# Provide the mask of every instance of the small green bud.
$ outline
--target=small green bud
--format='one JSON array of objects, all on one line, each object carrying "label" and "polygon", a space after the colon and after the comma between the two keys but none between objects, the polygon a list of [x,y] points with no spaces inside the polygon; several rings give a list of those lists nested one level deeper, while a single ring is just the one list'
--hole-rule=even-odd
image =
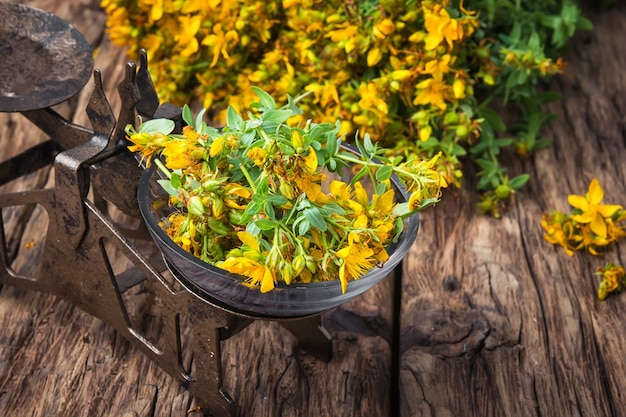
[{"label": "small green bud", "polygon": [[203,216],[205,207],[202,202],[202,199],[198,196],[192,196],[187,202],[187,209],[190,214],[197,216]]}]

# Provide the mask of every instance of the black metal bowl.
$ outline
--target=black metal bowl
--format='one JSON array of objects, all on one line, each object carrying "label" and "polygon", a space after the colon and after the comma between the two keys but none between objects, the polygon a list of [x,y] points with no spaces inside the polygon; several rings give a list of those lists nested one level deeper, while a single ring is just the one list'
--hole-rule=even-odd
[{"label": "black metal bowl", "polygon": [[[158,223],[170,214],[167,203],[168,196],[157,182],[159,171],[153,166],[142,173],[138,188],[138,199],[140,211],[151,234],[173,274],[188,288],[207,301],[231,312],[255,318],[294,318],[315,315],[336,307],[356,297],[371,288],[391,273],[408,252],[418,233],[418,214],[405,220],[404,230],[397,243],[391,245],[387,250],[390,256],[382,267],[375,267],[359,279],[350,281],[346,293],[342,293],[339,279],[326,282],[287,285],[283,282],[278,283],[274,290],[262,294],[258,288],[251,288],[243,284],[245,277],[234,274],[202,261],[179,247],[165,232]],[[397,197],[402,201],[406,201],[407,196],[403,188],[396,179],[392,178]]]}]

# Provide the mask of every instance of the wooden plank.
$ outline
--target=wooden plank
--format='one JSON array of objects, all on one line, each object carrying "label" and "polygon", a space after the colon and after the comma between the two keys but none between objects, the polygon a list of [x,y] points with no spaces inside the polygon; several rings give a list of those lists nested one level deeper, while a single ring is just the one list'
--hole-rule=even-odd
[{"label": "wooden plank", "polygon": [[605,189],[605,201],[624,205],[626,201],[626,146],[624,132],[626,105],[626,60],[621,52],[626,35],[623,23],[626,12],[624,4],[615,4],[611,11],[585,13],[595,24],[594,32],[577,34],[573,48],[565,57],[568,64],[564,75],[553,80],[549,88],[562,93],[563,99],[548,106],[546,110],[559,116],[544,134],[554,140],[554,144],[523,163],[513,158],[509,169],[512,175],[522,172],[531,173],[530,185],[517,195],[513,206],[500,221],[476,215],[476,196],[470,182],[456,195],[448,194],[437,208],[423,216],[421,237],[408,258],[404,276],[401,321],[400,391],[402,416],[566,416],[626,416],[623,393],[626,371],[622,353],[626,299],[623,295],[601,302],[596,299],[597,278],[594,270],[608,261],[624,263],[625,243],[612,247],[603,258],[578,252],[573,258],[542,239],[541,214],[551,209],[568,211],[567,194],[584,194],[592,178],[598,178]]},{"label": "wooden plank", "polygon": [[[107,325],[53,296],[6,286],[0,290],[0,416],[42,416],[56,415],[79,416],[182,416],[197,403],[180,385]],[[325,316],[333,340],[334,358],[327,364],[298,348],[296,337],[276,323],[259,321],[223,343],[222,352],[225,388],[236,401],[238,416],[262,415],[283,416],[317,415],[322,416],[391,415],[391,379],[393,311],[393,279],[388,279],[371,291]],[[115,88],[123,76],[126,59],[122,50],[111,45],[103,34],[104,16],[96,0],[33,0],[25,3],[54,13],[73,24],[97,50],[95,66],[101,70],[106,91],[115,112],[120,108]],[[42,210],[11,210],[4,213],[12,251],[20,254],[13,267],[24,273],[33,273],[36,252],[41,250],[47,219]],[[45,136],[20,115],[0,113],[0,161],[12,156],[28,146],[45,140]],[[56,109],[74,123],[89,126],[84,110],[91,91],[90,82],[81,94]],[[131,291],[128,299],[151,325],[154,337],[159,338],[159,312],[153,310],[150,295],[141,291]],[[49,168],[8,185],[0,191],[37,189],[52,185]]]}]

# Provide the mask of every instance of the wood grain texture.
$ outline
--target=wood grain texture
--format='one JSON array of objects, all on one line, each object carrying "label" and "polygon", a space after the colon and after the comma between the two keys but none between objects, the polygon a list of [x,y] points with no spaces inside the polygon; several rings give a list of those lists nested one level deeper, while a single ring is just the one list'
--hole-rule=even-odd
[{"label": "wood grain texture", "polygon": [[554,144],[527,161],[512,160],[509,169],[512,176],[525,171],[531,174],[530,184],[516,195],[514,206],[499,220],[476,216],[473,184],[468,184],[454,197],[450,195],[434,210],[422,217],[421,238],[408,257],[403,277],[400,389],[402,416],[626,416],[626,404],[623,393],[625,365],[621,352],[624,338],[626,299],[620,296],[598,301],[595,296],[598,281],[594,270],[608,261],[624,263],[625,243],[612,247],[602,258],[581,252],[570,258],[564,251],[545,242],[540,222],[542,213],[554,209],[568,211],[567,194],[585,194],[591,178],[598,178],[605,189],[605,201],[618,204],[626,203],[626,135],[626,76],[623,70],[626,60],[620,52],[626,39],[626,28],[623,24],[626,8],[616,4],[611,11],[585,13],[595,24],[594,32],[578,34],[565,58],[568,63],[565,74],[553,80],[549,88],[562,94],[562,100],[549,104],[546,110],[559,116],[544,133]]},{"label": "wood grain texture", "polygon": [[[612,249],[602,258],[580,253],[572,258],[543,240],[540,217],[549,208],[567,210],[566,194],[584,194],[590,179],[597,177],[605,189],[607,202],[626,204],[626,57],[624,53],[626,5],[616,5],[611,11],[585,13],[596,24],[593,32],[576,35],[564,75],[553,80],[550,88],[564,97],[546,108],[560,117],[544,132],[555,143],[526,161],[510,160],[510,173],[531,172],[531,180],[500,221],[479,215],[475,208],[477,198],[470,180],[461,190],[450,190],[441,204],[421,217],[420,234],[405,263],[402,276],[402,303],[399,323],[394,320],[394,280],[387,279],[370,292],[324,316],[333,339],[334,358],[327,364],[298,348],[296,338],[276,322],[257,321],[221,345],[225,387],[237,404],[236,416],[395,416],[482,416],[626,416],[625,386],[626,368],[622,355],[626,301],[624,295],[597,302],[595,268],[607,261],[626,263],[624,242]],[[109,326],[52,296],[5,286],[0,291],[0,416],[185,416],[196,402],[185,390]],[[96,50],[96,67],[102,71],[105,87],[115,113],[120,105],[115,89],[122,77],[126,58],[123,51],[111,45],[104,34],[104,16],[96,0],[32,0],[25,3],[50,11],[74,24]],[[48,219],[40,209],[20,208],[2,211],[15,268],[24,273],[33,273]],[[0,162],[47,138],[20,115],[0,113]],[[131,291],[127,296],[158,339],[161,321],[148,291]],[[91,91],[89,84],[82,93],[56,109],[75,123],[89,125],[84,109]],[[52,185],[50,169],[44,169],[3,187],[0,192],[36,189]],[[394,380],[393,356],[399,356],[399,381]],[[398,392],[399,405],[392,402]]]},{"label": "wood grain texture", "polygon": [[[56,297],[5,285],[0,290],[0,416],[18,416],[185,416],[197,403],[176,380],[165,373],[107,325]],[[326,315],[325,319],[333,340],[333,359],[328,363],[317,359],[298,347],[296,338],[276,322],[258,321],[221,344],[225,388],[236,401],[236,416],[390,416],[392,383],[393,279],[387,279],[374,289]],[[111,45],[104,32],[105,18],[97,0],[31,0],[23,3],[54,13],[74,25],[95,49],[95,68],[100,70],[109,101],[116,115],[120,106],[116,89],[123,76],[127,59],[124,51]],[[12,268],[26,275],[35,273],[37,254],[42,248],[48,218],[42,209],[19,207],[2,211],[13,261]],[[0,114],[0,162],[43,140],[47,137],[19,114]],[[151,296],[147,290],[131,290],[125,299],[150,327],[150,334],[157,339],[160,333],[160,312],[155,310]],[[92,90],[91,81],[80,94],[55,108],[60,114],[79,125],[90,126],[84,110]],[[3,187],[0,192],[37,189],[53,186],[54,180],[49,167]],[[76,279],[80,279],[80,271],[76,271]]]}]

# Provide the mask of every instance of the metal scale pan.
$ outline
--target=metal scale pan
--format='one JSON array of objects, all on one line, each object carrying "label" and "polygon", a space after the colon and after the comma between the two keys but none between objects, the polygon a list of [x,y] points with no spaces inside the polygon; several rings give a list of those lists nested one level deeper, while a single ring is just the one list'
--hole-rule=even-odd
[{"label": "metal scale pan", "polygon": [[63,102],[78,92],[90,78],[93,67],[93,59],[91,47],[77,29],[65,21],[56,16],[41,10],[15,3],[0,3],[0,79],[0,112],[19,112],[46,108]]}]

